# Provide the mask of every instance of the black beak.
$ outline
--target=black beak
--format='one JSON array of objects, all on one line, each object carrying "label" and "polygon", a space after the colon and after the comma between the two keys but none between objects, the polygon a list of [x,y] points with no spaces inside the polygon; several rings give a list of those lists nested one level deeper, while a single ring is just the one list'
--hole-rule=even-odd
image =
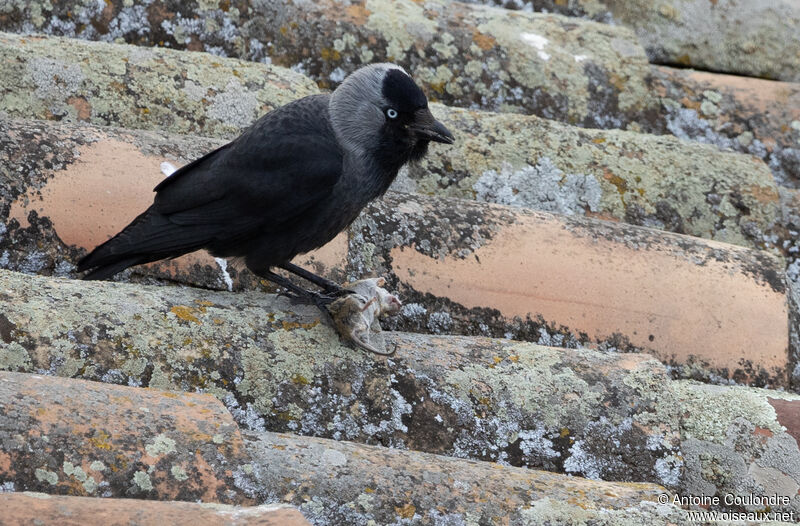
[{"label": "black beak", "polygon": [[447,144],[453,144],[455,139],[451,132],[441,123],[435,119],[428,108],[418,110],[415,114],[414,123],[409,127],[415,134],[424,139]]}]

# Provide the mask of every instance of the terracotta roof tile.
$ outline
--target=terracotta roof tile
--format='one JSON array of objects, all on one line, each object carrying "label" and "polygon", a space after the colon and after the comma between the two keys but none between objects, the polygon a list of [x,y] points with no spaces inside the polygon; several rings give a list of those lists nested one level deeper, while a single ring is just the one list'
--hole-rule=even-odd
[{"label": "terracotta roof tile", "polygon": [[0,457],[0,478],[14,481],[16,489],[79,496],[106,496],[248,504],[253,503],[233,485],[232,470],[248,460],[238,427],[220,402],[208,395],[152,390],[56,377],[6,372],[0,372],[0,397],[3,401],[0,417],[4,445]]},{"label": "terracotta roof tile", "polygon": [[37,524],[47,524],[55,526],[108,526],[113,524],[147,526],[301,526],[309,524],[297,510],[287,505],[266,505],[243,508],[228,505],[130,499],[111,499],[59,496],[25,492],[0,494],[0,506],[3,510],[2,523],[6,526],[17,526]]}]

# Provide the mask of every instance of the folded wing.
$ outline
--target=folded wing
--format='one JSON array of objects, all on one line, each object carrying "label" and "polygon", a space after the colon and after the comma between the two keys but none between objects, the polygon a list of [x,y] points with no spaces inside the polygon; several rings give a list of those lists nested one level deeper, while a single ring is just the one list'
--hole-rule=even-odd
[{"label": "folded wing", "polygon": [[226,247],[232,250],[249,239],[292,222],[316,204],[327,198],[342,173],[342,155],[323,113],[295,107],[304,99],[267,114],[236,140],[182,167],[155,187],[156,195],[153,205],[133,221],[121,232],[97,248],[79,262],[78,271],[93,269],[85,279],[104,279],[129,266],[181,255],[205,247]]}]

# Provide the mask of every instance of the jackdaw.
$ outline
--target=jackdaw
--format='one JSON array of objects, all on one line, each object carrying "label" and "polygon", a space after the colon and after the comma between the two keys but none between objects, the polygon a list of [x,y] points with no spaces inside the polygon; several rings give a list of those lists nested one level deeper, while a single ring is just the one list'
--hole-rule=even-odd
[{"label": "jackdaw", "polygon": [[[332,93],[307,96],[267,113],[233,141],[184,166],[156,186],[154,203],[119,233],[79,261],[78,271],[90,270],[83,279],[106,279],[129,267],[204,249],[217,257],[241,259],[252,272],[290,291],[294,296],[312,302],[327,314],[326,306],[349,290],[289,262],[296,256],[322,246],[352,223],[366,204],[385,193],[404,164],[424,157],[430,141],[452,144],[455,138],[429,111],[426,96],[401,66],[383,63],[366,66],[353,73]],[[272,271],[276,266],[318,285],[322,292],[308,290]]]}]

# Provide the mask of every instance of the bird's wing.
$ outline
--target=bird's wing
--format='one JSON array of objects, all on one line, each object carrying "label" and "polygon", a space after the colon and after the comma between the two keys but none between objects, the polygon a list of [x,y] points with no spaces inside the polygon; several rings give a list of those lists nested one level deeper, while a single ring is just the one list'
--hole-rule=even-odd
[{"label": "bird's wing", "polygon": [[191,171],[210,161],[223,152],[231,147],[235,143],[231,142],[224,145],[198,158],[175,170],[157,185],[152,189],[156,192],[159,191],[170,183],[178,179],[182,175]]},{"label": "bird's wing", "polygon": [[169,219],[173,224],[185,226],[217,226],[221,233],[213,237],[241,235],[246,230],[273,225],[277,227],[291,221],[310,207],[327,197],[342,173],[342,155],[330,127],[318,125],[310,120],[313,116],[288,121],[281,112],[273,112],[265,116],[235,141],[193,162],[177,171],[156,187],[155,210]]},{"label": "bird's wing", "polygon": [[328,120],[327,95],[316,95],[300,100],[268,113],[234,141],[179,169],[157,186],[154,204],[118,234],[98,247],[78,263],[79,270],[95,269],[86,275],[86,279],[104,279],[129,266],[181,255],[200,248],[231,246],[246,241],[258,233],[284,228],[315,204],[325,200],[342,174],[342,154]]}]

